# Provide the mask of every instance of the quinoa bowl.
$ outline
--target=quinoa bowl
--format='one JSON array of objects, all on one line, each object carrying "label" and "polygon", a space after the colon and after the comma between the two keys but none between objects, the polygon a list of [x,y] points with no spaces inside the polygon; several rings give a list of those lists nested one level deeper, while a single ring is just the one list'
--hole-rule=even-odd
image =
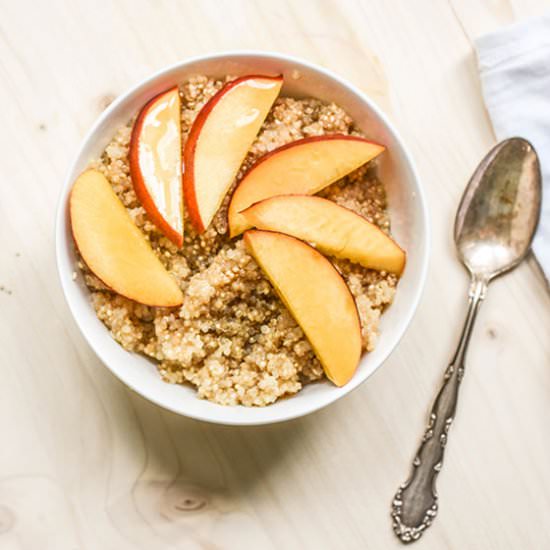
[{"label": "quinoa bowl", "polygon": [[[412,317],[422,291],[428,256],[428,224],[422,191],[411,160],[399,137],[379,110],[361,92],[329,72],[298,60],[274,54],[235,52],[189,60],[158,73],[116,100],[103,114],[88,135],[68,175],[58,206],[56,233],[57,262],[63,290],[72,313],[85,338],[105,365],[133,390],[156,403],[179,414],[217,423],[249,425],[275,422],[301,416],[325,406],[354,389],[379,367],[397,344]],[[130,191],[126,189],[124,159],[129,139],[129,123],[145,103],[167,88],[177,85],[192,119],[193,101],[207,96],[210,87],[220,86],[228,75],[238,76],[249,74],[283,74],[284,84],[276,113],[267,123],[248,161],[251,165],[263,151],[285,143],[277,124],[291,128],[295,139],[336,131],[361,134],[386,146],[386,152],[376,167],[376,176],[364,171],[353,177],[343,195],[327,190],[327,199],[340,200],[382,226],[389,215],[392,233],[407,252],[407,266],[395,293],[396,280],[386,274],[361,280],[348,267],[341,268],[356,299],[364,299],[370,314],[362,317],[363,326],[376,322],[373,330],[363,330],[365,353],[351,381],[339,388],[324,378],[315,357],[287,314],[270,299],[267,288],[262,298],[262,282],[239,244],[223,244],[214,251],[217,256],[205,270],[196,261],[172,261],[172,273],[182,277],[184,289],[192,287],[182,320],[166,314],[155,320],[156,338],[143,337],[151,323],[150,312],[140,309],[128,315],[128,303],[118,304],[84,268],[81,274],[74,271],[79,259],[72,242],[67,203],[73,181],[93,162],[116,184],[119,198],[127,197],[127,209],[137,211],[135,222],[147,234],[147,220],[141,220]],[[247,299],[245,285],[242,301],[250,313],[252,304],[259,304],[253,314],[262,320],[248,336],[262,343],[245,351],[255,360],[233,372],[234,382],[219,384],[224,362],[212,361],[208,369],[199,369],[191,351],[198,337],[202,346],[210,344],[201,334],[201,323],[220,321],[203,315],[201,297],[205,282],[217,281],[217,273],[234,272],[237,279],[247,281],[256,294]],[[278,360],[269,367],[282,374],[274,385],[267,375],[260,385],[248,392],[235,392],[258,374],[253,365],[266,363],[267,353]],[[229,323],[218,330],[231,336],[225,339],[223,355],[232,360],[243,356],[243,346],[239,344],[245,324],[232,328]],[[226,319],[245,315],[238,296],[215,284],[209,292],[228,297],[222,305]],[[186,246],[195,247],[198,260],[203,255],[208,238],[194,239],[192,233]],[[279,333],[293,346],[277,356],[273,335]],[[368,194],[353,189],[358,179],[370,179]],[[291,364],[298,365],[300,380],[320,381],[302,386],[295,373],[285,375]],[[223,235],[223,218],[212,222]],[[171,255],[168,243],[158,250]],[[182,361],[171,360],[176,348]],[[380,316],[380,310],[393,300],[393,304]],[[180,384],[190,381],[196,389]],[[121,177],[115,172],[122,162]],[[153,229],[148,238],[156,242]],[[300,117],[300,124],[292,123],[293,118]],[[262,408],[242,405],[269,405]],[[145,356],[160,359],[156,363]]]}]

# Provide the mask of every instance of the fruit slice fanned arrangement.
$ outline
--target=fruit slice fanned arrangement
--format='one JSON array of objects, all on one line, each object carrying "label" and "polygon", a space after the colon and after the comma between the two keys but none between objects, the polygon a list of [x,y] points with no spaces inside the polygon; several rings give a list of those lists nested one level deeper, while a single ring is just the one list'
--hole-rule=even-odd
[{"label": "fruit slice fanned arrangement", "polygon": [[[341,275],[323,254],[349,260],[370,269],[384,270],[400,275],[405,267],[405,252],[382,230],[358,214],[331,201],[313,195],[381,154],[385,147],[361,137],[345,135],[327,135],[298,140],[278,148],[260,158],[238,183],[231,197],[227,211],[230,236],[235,237],[243,233],[246,246],[309,341],[328,378],[339,387],[348,382],[358,366],[362,347],[361,327],[355,300]],[[164,235],[179,247],[184,245],[184,208],[197,233],[205,231],[222,204],[246,156],[281,89],[283,77],[250,75],[229,82],[205,104],[195,119],[183,148],[181,134],[181,105],[178,88],[174,87],[156,96],[143,107],[133,127],[129,153],[131,179],[138,198],[150,219]],[[90,169],[76,180],[70,197],[70,217],[75,243],[86,264],[108,287],[126,297],[148,305],[170,307],[181,305],[184,295],[175,280],[164,267],[102,174]]]}]

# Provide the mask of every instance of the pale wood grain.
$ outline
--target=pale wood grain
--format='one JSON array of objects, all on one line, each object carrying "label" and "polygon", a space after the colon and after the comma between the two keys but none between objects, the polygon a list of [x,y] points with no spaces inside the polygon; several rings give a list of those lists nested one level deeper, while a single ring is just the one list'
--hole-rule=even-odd
[{"label": "pale wood grain", "polygon": [[[3,2],[0,23],[1,182],[0,221],[0,343],[0,549],[92,549],[399,548],[390,528],[389,503],[398,483],[403,480],[424,423],[428,406],[453,346],[464,309],[467,278],[453,256],[450,223],[466,180],[494,139],[481,99],[472,42],[478,34],[550,8],[548,0],[358,1],[207,1]],[[241,429],[207,425],[168,414],[127,390],[103,368],[80,336],[63,301],[54,266],[53,218],[63,176],[85,132],[109,101],[150,72],[191,55],[233,48],[269,49],[293,54],[333,68],[368,92],[391,115],[415,156],[428,196],[433,227],[433,256],[426,292],[412,327],[385,366],[351,396],[310,417],[274,426]],[[549,547],[550,477],[548,472],[550,403],[550,303],[542,280],[531,263],[495,283],[483,308],[471,348],[458,419],[453,429],[445,471],[440,480],[441,510],[436,524],[417,547],[421,549],[543,549]]]}]

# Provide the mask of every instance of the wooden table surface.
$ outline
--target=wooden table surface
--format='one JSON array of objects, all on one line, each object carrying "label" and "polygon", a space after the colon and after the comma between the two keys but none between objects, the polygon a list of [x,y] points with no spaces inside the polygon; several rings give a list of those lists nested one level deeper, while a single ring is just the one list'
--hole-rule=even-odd
[{"label": "wooden table surface", "polygon": [[[494,139],[481,96],[472,41],[477,35],[550,8],[549,0],[416,0],[176,1],[1,1],[0,27],[0,182],[0,550],[13,549],[161,549],[399,549],[390,526],[389,505],[397,485],[403,480],[426,419],[427,410],[455,342],[464,311],[467,277],[453,256],[451,224],[464,184]],[[57,197],[70,162],[91,123],[113,98],[152,72],[192,55],[237,48],[251,48],[289,53],[333,69],[368,92],[391,117],[414,153],[427,194],[433,228],[433,252],[425,294],[410,330],[385,365],[355,393],[315,415],[278,425],[253,428],[220,427],[186,419],[162,410],[129,391],[103,367],[79,334],[62,296],[55,269],[53,227]],[[416,548],[469,550],[546,549],[550,547],[550,302],[542,279],[532,261],[492,285],[473,338],[458,417],[452,431],[444,472],[439,481],[441,508],[436,522]]]}]

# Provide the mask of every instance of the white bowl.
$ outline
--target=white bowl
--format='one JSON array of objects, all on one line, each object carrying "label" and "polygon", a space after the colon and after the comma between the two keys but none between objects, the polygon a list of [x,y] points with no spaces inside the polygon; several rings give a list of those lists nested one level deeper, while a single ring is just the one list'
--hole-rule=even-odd
[{"label": "white bowl", "polygon": [[[278,54],[253,52],[229,52],[190,59],[163,70],[142,82],[120,97],[107,108],[87,135],[67,176],[59,201],[56,224],[56,251],[58,271],[65,297],[78,326],[89,344],[105,365],[121,380],[136,392],[162,407],[189,417],[222,424],[253,425],[277,422],[305,415],[321,408],[346,395],[367,379],[384,361],[396,346],[407,328],[417,307],[425,281],[429,251],[429,224],[423,192],[411,157],[401,138],[385,116],[365,94],[333,73],[304,61]],[[92,159],[97,158],[120,126],[126,123],[150,98],[193,74],[205,74],[215,76],[251,74],[249,73],[284,74],[283,95],[311,96],[336,103],[345,109],[368,137],[387,146],[380,165],[380,176],[387,189],[393,235],[408,253],[407,266],[399,285],[394,302],[382,316],[379,340],[376,349],[362,358],[359,368],[350,382],[341,388],[327,381],[309,385],[297,394],[263,408],[225,407],[200,399],[192,388],[165,383],[161,380],[153,363],[140,355],[127,352],[113,340],[105,326],[98,320],[90,303],[89,292],[80,277],[74,282],[72,276],[75,269],[75,256],[68,218],[68,196],[73,182]]]}]

